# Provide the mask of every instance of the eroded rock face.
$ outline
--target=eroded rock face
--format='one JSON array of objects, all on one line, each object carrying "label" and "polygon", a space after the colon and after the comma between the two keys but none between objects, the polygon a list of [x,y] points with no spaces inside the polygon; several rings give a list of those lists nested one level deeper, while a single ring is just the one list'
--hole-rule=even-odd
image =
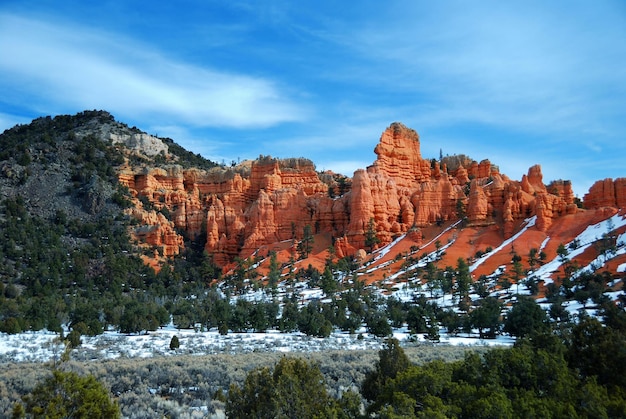
[{"label": "eroded rock face", "polygon": [[471,182],[467,214],[469,219],[476,223],[480,223],[484,222],[488,219],[490,211],[489,210],[490,206],[488,197],[483,187],[479,186],[478,182],[475,180]]},{"label": "eroded rock face", "polygon": [[165,156],[169,153],[169,147],[160,139],[144,133],[120,134],[110,133],[109,138],[113,144],[123,144],[126,148],[139,154],[143,154],[152,157],[161,154]]},{"label": "eroded rock face", "polygon": [[155,246],[163,245],[148,234],[146,225],[163,228],[168,224],[182,247],[182,235],[176,233],[176,228],[191,237],[206,235],[206,249],[218,264],[228,264],[236,255],[248,256],[263,245],[302,236],[305,225],[309,225],[317,231],[328,231],[338,235],[344,235],[348,220],[346,203],[328,197],[328,185],[321,182],[312,163],[304,159],[277,160],[263,157],[237,173],[226,170],[208,172],[196,169],[187,169],[174,165],[156,168],[124,169],[119,174],[119,182],[128,187],[139,201],[148,201],[163,218],[149,218],[139,204],[132,215],[143,225],[135,233],[141,239]]},{"label": "eroded rock face", "polygon": [[598,181],[593,184],[588,193],[584,196],[583,201],[585,208],[592,209],[606,207],[612,207],[623,208],[626,204],[626,178],[618,178],[614,180],[610,178]]},{"label": "eroded rock face", "polygon": [[[157,168],[125,169],[119,173],[120,183],[127,186],[138,200],[148,201],[155,209],[136,208],[132,214],[145,226],[154,226],[135,233],[142,240],[163,248],[168,255],[177,253],[174,247],[182,247],[183,239],[176,231],[183,231],[190,236],[206,237],[206,249],[219,265],[226,265],[237,256],[246,257],[273,243],[301,239],[306,225],[310,226],[313,234],[331,233],[338,256],[354,255],[360,249],[365,249],[365,235],[372,219],[381,246],[400,234],[418,231],[421,226],[454,221],[463,216],[468,223],[481,225],[498,224],[506,237],[512,235],[521,220],[537,214],[537,228],[546,229],[555,217],[576,211],[571,184],[565,181],[554,182],[548,187],[544,186],[540,166],[532,166],[521,181],[513,181],[503,175],[487,160],[476,162],[464,157],[455,163],[452,171],[444,163],[421,158],[419,135],[400,123],[394,123],[384,131],[375,150],[377,159],[369,168],[356,170],[350,183],[341,186],[343,194],[337,197],[338,185],[329,183],[333,175],[317,173],[312,162],[305,159],[279,160],[264,156],[231,169],[217,169],[209,172],[172,165]],[[626,178],[615,182],[603,182],[590,191],[594,205],[607,204],[626,203]]]},{"label": "eroded rock face", "polygon": [[371,169],[373,173],[383,173],[388,177],[392,179],[398,187],[414,187],[415,183],[421,183],[429,180],[432,175],[430,162],[421,158],[419,136],[417,132],[404,126],[403,124],[395,122],[381,134],[380,142],[373,151],[377,154],[377,159],[374,163]]},{"label": "eroded rock face", "polygon": [[174,256],[179,254],[180,250],[184,248],[184,242],[182,237],[175,231],[173,223],[162,214],[152,210],[144,210],[140,208],[132,208],[131,215],[135,217],[139,221],[141,225],[135,229],[134,234],[142,242],[155,248],[159,254],[157,256],[169,257]]}]

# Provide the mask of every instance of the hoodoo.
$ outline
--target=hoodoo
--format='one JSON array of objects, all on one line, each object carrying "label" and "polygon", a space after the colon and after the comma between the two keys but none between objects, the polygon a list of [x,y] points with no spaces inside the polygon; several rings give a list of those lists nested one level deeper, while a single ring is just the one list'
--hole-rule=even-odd
[{"label": "hoodoo", "polygon": [[[537,215],[537,229],[545,231],[557,217],[577,212],[570,182],[557,181],[545,186],[540,165],[532,166],[520,181],[511,180],[487,160],[477,162],[465,156],[447,156],[439,160],[421,158],[420,137],[416,131],[397,122],[390,125],[382,134],[374,151],[377,157],[370,167],[356,171],[350,183],[345,181],[341,191],[332,175],[318,173],[311,161],[303,158],[282,160],[264,156],[252,162],[244,162],[234,168],[217,168],[209,171],[172,165],[152,168],[124,168],[119,175],[120,183],[127,186],[135,196],[148,200],[157,208],[165,208],[172,215],[171,220],[141,213],[141,207],[132,211],[144,224],[155,226],[138,231],[138,238],[150,244],[162,246],[167,255],[178,254],[177,246],[182,246],[182,238],[176,238],[178,229],[191,237],[206,234],[206,249],[221,266],[227,264],[237,256],[247,257],[261,248],[271,249],[273,244],[290,239],[300,240],[307,224],[314,234],[330,234],[340,252],[349,254],[365,247],[365,235],[371,219],[381,246],[388,243],[395,237],[414,228],[464,219],[468,225],[498,225],[504,238],[510,237],[523,219]],[[626,198],[626,179],[599,181],[585,198],[589,207],[624,205]]]}]

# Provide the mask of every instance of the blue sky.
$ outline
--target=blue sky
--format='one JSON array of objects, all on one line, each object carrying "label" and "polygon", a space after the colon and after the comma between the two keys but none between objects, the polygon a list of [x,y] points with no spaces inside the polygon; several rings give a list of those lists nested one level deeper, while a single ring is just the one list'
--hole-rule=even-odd
[{"label": "blue sky", "polygon": [[532,164],[542,164],[545,182],[558,178],[571,179],[580,198],[596,179],[626,177],[626,2],[622,1],[440,1],[213,1],[209,0],[153,1],[122,1],[4,0],[0,7],[0,131],[43,115],[71,114],[87,109],[106,109],[122,122],[160,136],[169,136],[188,149],[218,162],[254,158],[261,154],[279,157],[308,157],[322,170],[329,169],[349,175],[375,161],[373,150],[383,130],[396,120],[419,131],[423,157],[464,153],[479,161],[488,158],[510,177],[519,180]]}]

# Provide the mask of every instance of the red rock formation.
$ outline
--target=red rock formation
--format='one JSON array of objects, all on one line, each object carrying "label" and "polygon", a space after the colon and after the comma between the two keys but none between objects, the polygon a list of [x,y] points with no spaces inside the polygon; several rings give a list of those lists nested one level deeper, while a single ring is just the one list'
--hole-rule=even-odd
[{"label": "red rock formation", "polygon": [[626,206],[626,178],[618,178],[614,181],[610,178],[609,178],[595,182],[589,190],[587,194],[585,194],[583,199],[584,207],[591,209],[606,207],[613,207],[622,208]]},{"label": "red rock formation", "polygon": [[351,245],[347,237],[343,236],[336,239],[334,245],[337,257],[342,258],[347,256],[354,255],[358,249]]},{"label": "red rock formation", "polygon": [[[415,231],[415,227],[456,220],[460,211],[464,211],[470,226],[498,224],[505,237],[511,236],[524,218],[537,215],[537,227],[545,231],[556,217],[576,211],[571,183],[562,181],[554,182],[547,188],[543,183],[540,165],[532,166],[520,182],[510,180],[486,159],[478,163],[464,156],[445,158],[456,169],[449,171],[446,163],[428,161],[421,157],[419,135],[400,123],[394,123],[384,131],[375,150],[378,159],[366,170],[357,170],[350,182],[328,173],[318,174],[313,163],[305,159],[277,160],[267,156],[232,168],[206,171],[169,165],[158,168],[124,168],[119,174],[120,183],[127,186],[135,197],[142,200],[148,199],[161,215],[137,209],[132,213],[147,228],[137,235],[140,239],[163,248],[164,253],[175,254],[183,242],[176,229],[183,230],[190,235],[206,234],[206,249],[220,265],[228,264],[236,256],[247,257],[263,246],[270,248],[273,243],[301,238],[306,225],[311,226],[314,234],[324,233],[334,237],[338,257],[350,255],[365,247],[365,234],[371,218],[374,222],[377,236],[384,245],[400,234]],[[614,205],[626,201],[626,178],[613,182],[609,180],[590,190],[589,205]]]},{"label": "red rock formation", "polygon": [[482,185],[479,185],[478,181],[475,180],[471,182],[467,211],[466,209],[467,217],[475,224],[481,224],[485,222],[489,215],[489,204],[488,197],[484,190]]},{"label": "red rock formation", "polygon": [[139,220],[141,224],[139,227],[135,228],[133,232],[135,236],[144,243],[157,249],[162,256],[169,257],[177,255],[184,246],[184,242],[181,236],[177,234],[172,223],[163,214],[152,211],[145,211],[134,207],[131,211],[131,215]]},{"label": "red rock formation", "polygon": [[530,185],[531,189],[530,189],[529,193],[546,193],[546,188],[543,182],[543,177],[540,165],[535,165],[528,169],[527,180]]},{"label": "red rock formation", "polygon": [[457,212],[457,200],[466,198],[460,185],[455,185],[447,178],[442,178],[435,182],[426,182],[419,184],[418,188],[412,196],[411,201],[416,209],[415,224],[421,226],[437,222],[450,220],[456,218]]},{"label": "red rock formation", "polygon": [[460,185],[464,185],[470,181],[469,176],[469,175],[466,169],[461,165],[456,171],[454,176]]},{"label": "red rock formation", "polygon": [[493,173],[497,173],[497,168],[492,166],[489,160],[486,159],[478,163],[474,161],[468,170],[468,174],[473,178],[486,178],[490,177]]},{"label": "red rock formation", "polygon": [[617,178],[614,183],[615,187],[616,205],[617,208],[622,208],[626,207],[626,178]]},{"label": "red rock formation", "polygon": [[382,135],[379,142],[374,151],[378,157],[373,166],[373,172],[384,173],[393,180],[400,187],[412,188],[417,183],[428,181],[431,177],[431,166],[429,161],[421,158],[419,136],[416,131],[410,129],[399,123],[393,123]]}]

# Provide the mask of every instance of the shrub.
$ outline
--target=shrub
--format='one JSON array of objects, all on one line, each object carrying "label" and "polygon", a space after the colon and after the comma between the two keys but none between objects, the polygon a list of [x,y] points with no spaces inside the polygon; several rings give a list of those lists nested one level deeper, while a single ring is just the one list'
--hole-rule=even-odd
[{"label": "shrub", "polygon": [[226,406],[227,417],[234,418],[265,417],[290,417],[294,418],[319,417],[327,417],[331,416],[333,400],[328,394],[324,382],[324,378],[318,366],[297,358],[289,358],[285,357],[278,362],[272,371],[267,367],[254,370],[248,374],[243,387],[231,385]]},{"label": "shrub", "polygon": [[171,340],[169,346],[170,350],[174,350],[179,348],[180,346],[179,338],[175,335],[171,338]]},{"label": "shrub", "polygon": [[26,412],[36,417],[47,417],[98,418],[104,418],[108,419],[121,417],[117,403],[113,402],[104,386],[91,375],[82,377],[73,372],[65,372],[54,370],[51,377],[49,377],[35,388],[32,393],[24,398]]}]

